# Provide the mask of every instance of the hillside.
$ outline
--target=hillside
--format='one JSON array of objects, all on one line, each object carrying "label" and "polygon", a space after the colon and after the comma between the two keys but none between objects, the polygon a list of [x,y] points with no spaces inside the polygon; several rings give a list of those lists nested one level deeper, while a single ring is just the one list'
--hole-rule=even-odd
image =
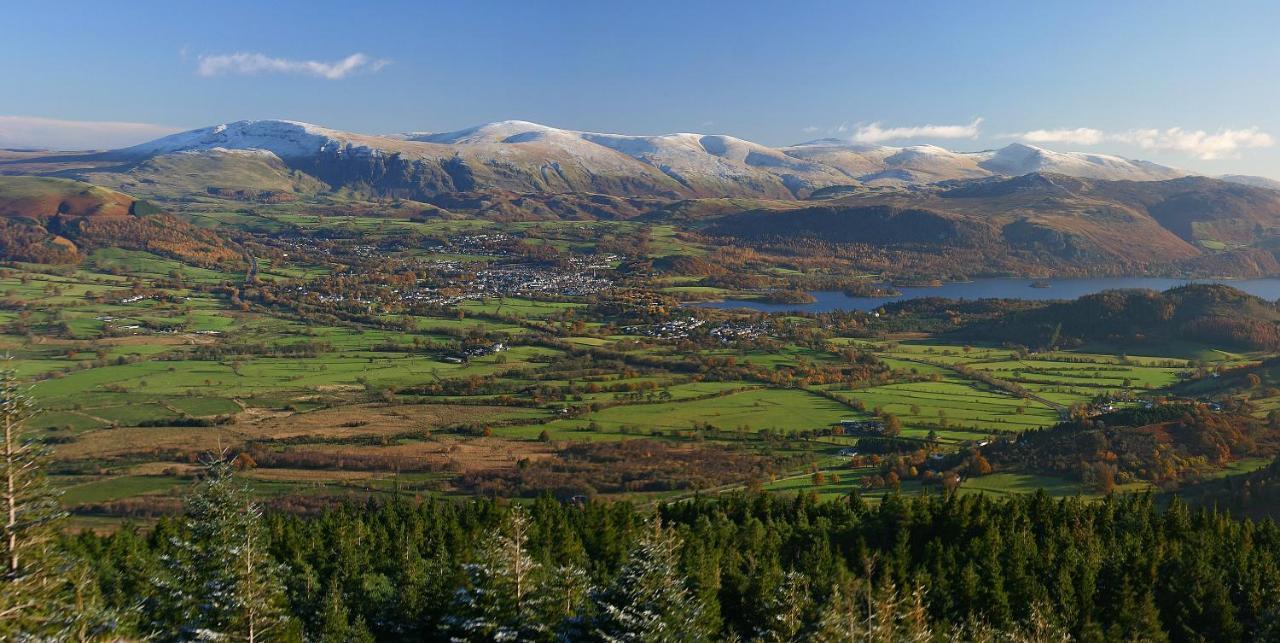
[{"label": "hillside", "polygon": [[1245,474],[1234,475],[1183,487],[1178,490],[1178,497],[1189,505],[1229,512],[1235,516],[1256,519],[1280,520],[1280,458],[1265,468]]},{"label": "hillside", "polygon": [[971,324],[953,333],[958,339],[976,339],[1020,344],[1032,348],[1070,347],[1093,341],[1123,344],[1136,352],[1143,346],[1182,340],[1249,350],[1275,350],[1280,348],[1280,306],[1224,285],[1191,284],[1160,293],[1148,290],[1116,290],[1085,296],[1073,301],[1055,303],[1040,308],[1015,312],[998,319]]},{"label": "hillside", "polygon": [[1240,175],[1233,174],[1229,175],[1222,175],[1217,178],[1225,181],[1275,190],[1280,190],[1280,181],[1266,177],[1247,175]]},{"label": "hillside", "polygon": [[155,206],[122,193],[81,182],[53,178],[0,176],[0,259],[43,263],[64,264],[79,262],[89,250],[102,247],[116,247],[145,250],[201,264],[238,263],[240,254],[211,232],[199,229],[160,211]]},{"label": "hillside", "polygon": [[58,214],[74,217],[96,216],[111,217],[126,216],[132,211],[135,200],[127,195],[97,186],[50,178],[31,178],[0,177],[0,217],[28,217],[38,219],[46,219]]},{"label": "hillside", "polygon": [[1232,463],[1244,458],[1274,457],[1280,444],[1280,429],[1245,414],[1219,413],[1194,405],[1167,405],[1144,409],[1132,408],[1087,419],[1074,419],[1049,428],[1024,432],[1016,437],[993,444],[982,453],[997,470],[1004,468],[1077,479],[1098,492],[1110,493],[1115,485],[1140,481],[1166,486],[1197,480],[1221,471]]},{"label": "hillside", "polygon": [[1246,275],[1271,274],[1280,268],[1270,248],[1280,229],[1280,192],[1201,177],[1185,177],[1161,181],[1108,181],[1038,173],[1014,177],[951,181],[905,190],[846,190],[804,203],[763,204],[755,209],[707,220],[707,232],[754,241],[807,238],[881,245],[888,244],[941,253],[960,248],[982,249],[994,257],[1005,257],[1016,265],[1038,265],[1051,270],[1107,266],[1134,273],[1160,266],[1201,273]]},{"label": "hillside", "polygon": [[[1102,179],[1162,180],[1186,174],[1182,171],[1145,162],[1092,154],[1057,152],[1021,144],[980,152],[960,153],[933,146],[886,147],[828,139],[786,147],[771,147],[726,135],[686,133],[645,136],[566,130],[524,121],[502,121],[451,132],[386,135],[355,134],[292,120],[238,121],[184,132],[113,152],[86,155],[22,154],[0,159],[0,173],[68,172],[104,185],[118,186],[142,179],[162,181],[164,174],[147,167],[173,164],[165,159],[177,155],[200,156],[202,164],[219,166],[216,188],[263,189],[252,172],[233,170],[232,166],[260,166],[264,155],[287,166],[288,171],[269,170],[276,183],[290,171],[300,172],[332,189],[353,188],[375,195],[423,199],[447,193],[497,190],[524,193],[595,193],[617,196],[673,199],[739,197],[792,200],[835,186],[904,186],[940,181],[1051,172]],[[178,185],[172,188],[199,192],[216,185]],[[229,177],[238,177],[239,184],[227,185]]]}]

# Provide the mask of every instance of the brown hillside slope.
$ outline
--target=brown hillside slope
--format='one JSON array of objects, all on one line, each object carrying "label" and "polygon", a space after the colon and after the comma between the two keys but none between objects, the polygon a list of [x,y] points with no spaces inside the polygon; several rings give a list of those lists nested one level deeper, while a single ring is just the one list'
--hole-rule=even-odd
[{"label": "brown hillside slope", "polygon": [[0,176],[0,260],[46,263],[77,263],[91,248],[118,247],[148,251],[203,265],[231,264],[241,261],[240,253],[214,234],[164,213],[144,201],[138,201],[123,193],[71,180],[39,177]]}]

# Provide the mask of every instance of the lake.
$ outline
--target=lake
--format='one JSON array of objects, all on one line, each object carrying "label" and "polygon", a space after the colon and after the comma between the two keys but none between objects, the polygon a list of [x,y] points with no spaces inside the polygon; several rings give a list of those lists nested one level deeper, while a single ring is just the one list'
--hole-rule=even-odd
[{"label": "lake", "polygon": [[[939,297],[953,299],[972,299],[997,298],[1038,300],[1069,299],[1113,289],[1148,289],[1160,291],[1190,283],[1216,283],[1228,285],[1270,301],[1280,300],[1280,278],[1235,280],[1148,278],[1135,277],[1131,278],[1085,278],[1041,280],[1006,278],[979,279],[968,282],[949,283],[936,287],[896,287],[903,295],[896,297],[850,297],[839,291],[810,291],[817,301],[807,304],[778,304],[732,299],[713,302],[700,302],[691,305],[718,308],[744,308],[768,312],[823,312],[837,310],[869,311],[888,303],[926,297]],[[1030,286],[1033,281],[1049,283],[1049,288],[1037,288]]]}]

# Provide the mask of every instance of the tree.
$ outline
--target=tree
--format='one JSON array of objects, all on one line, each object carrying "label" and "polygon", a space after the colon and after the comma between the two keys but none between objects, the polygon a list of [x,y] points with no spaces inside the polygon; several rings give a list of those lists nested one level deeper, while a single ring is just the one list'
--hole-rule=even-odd
[{"label": "tree", "polygon": [[596,623],[596,635],[607,642],[646,643],[707,641],[711,635],[702,624],[704,607],[689,589],[685,578],[679,574],[677,565],[681,543],[674,530],[664,526],[658,518],[653,520],[629,555],[614,583],[596,596],[595,604],[599,614]]},{"label": "tree", "polygon": [[456,594],[453,612],[444,622],[445,631],[453,641],[522,641],[548,639],[554,628],[549,623],[549,614],[563,614],[564,607],[549,594],[546,575],[542,566],[531,558],[528,552],[528,541],[532,526],[523,508],[518,505],[509,510],[501,526],[480,547],[473,562],[464,567],[469,583]]},{"label": "tree", "polygon": [[755,634],[754,640],[764,643],[796,643],[806,640],[804,630],[806,623],[805,617],[810,601],[808,584],[804,575],[791,570],[785,577],[772,596],[768,598],[765,606],[767,614],[765,623]]},{"label": "tree", "polygon": [[60,615],[65,607],[63,585],[59,580],[63,563],[54,546],[58,522],[64,517],[55,492],[44,477],[42,468],[48,455],[43,447],[25,436],[25,423],[33,413],[33,402],[17,383],[14,371],[4,370],[0,375],[0,426],[3,431],[0,457],[1,499],[3,505],[3,589],[0,593],[0,639],[46,634],[56,627],[54,617]]},{"label": "tree", "polygon": [[807,640],[817,643],[843,643],[849,641],[896,643],[925,642],[933,639],[933,633],[929,625],[924,602],[924,589],[918,589],[906,596],[900,595],[892,584],[876,590],[872,587],[870,579],[859,582],[852,592],[841,591],[839,584],[832,587],[831,594]]},{"label": "tree", "polygon": [[315,639],[320,643],[370,643],[374,640],[360,616],[352,621],[347,605],[347,600],[337,584],[331,583],[324,599],[323,611],[320,616],[320,626]]},{"label": "tree", "polygon": [[895,437],[901,434],[902,426],[900,419],[896,416],[891,414],[886,414],[884,418],[884,427],[883,431],[884,435],[891,437]]},{"label": "tree", "polygon": [[263,526],[261,509],[251,498],[247,487],[234,479],[234,463],[223,454],[206,460],[203,477],[187,500],[184,529],[172,544],[175,551],[168,561],[168,575],[157,581],[170,602],[165,614],[166,622],[156,623],[162,631],[173,632],[183,638],[201,640],[242,640],[251,643],[276,640],[286,635],[289,624],[282,580],[283,570],[268,553],[269,541]]}]

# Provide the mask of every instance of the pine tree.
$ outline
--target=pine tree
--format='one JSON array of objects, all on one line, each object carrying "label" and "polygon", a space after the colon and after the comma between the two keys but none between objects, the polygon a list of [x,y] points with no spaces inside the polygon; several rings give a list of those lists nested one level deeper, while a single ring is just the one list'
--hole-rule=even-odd
[{"label": "pine tree", "polygon": [[549,597],[545,591],[545,576],[543,567],[532,559],[527,551],[531,525],[523,508],[517,505],[508,512],[500,529],[494,532],[479,548],[474,561],[464,567],[469,584],[456,593],[453,613],[445,620],[444,627],[452,641],[523,641],[549,639],[553,629],[545,619]]},{"label": "pine tree", "polygon": [[117,635],[134,630],[137,616],[137,602],[133,602],[125,609],[115,609],[107,604],[98,586],[98,582],[91,569],[85,562],[66,557],[63,561],[60,572],[62,585],[59,596],[62,601],[62,608],[51,619],[51,624],[56,630],[55,640],[86,642],[91,641],[118,641]]},{"label": "pine tree", "polygon": [[162,631],[173,633],[179,640],[241,640],[249,643],[277,640],[286,634],[288,622],[282,578],[283,570],[270,556],[260,508],[251,498],[247,487],[234,479],[232,462],[224,455],[206,461],[204,477],[187,500],[184,535],[173,543],[175,554],[168,559],[170,576],[162,580],[173,602],[168,612],[169,622],[157,623]]},{"label": "pine tree", "polygon": [[56,493],[44,477],[42,468],[47,457],[46,449],[26,436],[25,423],[33,413],[33,403],[17,382],[12,370],[0,371],[0,440],[0,501],[3,512],[3,541],[0,546],[3,557],[3,585],[0,591],[0,639],[46,636],[59,629],[55,619],[66,609],[66,586],[60,579],[65,563],[54,544],[59,522],[64,516],[58,502]]},{"label": "pine tree", "polygon": [[[949,634],[948,640],[961,640],[973,643],[1069,643],[1074,639],[1067,630],[1049,619],[1040,605],[1032,605],[1027,619],[1015,628],[998,628],[985,621],[972,621],[962,627],[957,628]],[[1137,638],[1126,638],[1121,640],[1145,642],[1149,639]]]},{"label": "pine tree", "polygon": [[586,618],[582,611],[592,589],[589,576],[583,568],[575,565],[557,565],[551,572],[546,591],[548,598],[544,611],[548,623],[558,623],[557,636],[559,640],[579,640],[585,637]]},{"label": "pine tree", "polygon": [[319,643],[370,643],[374,640],[359,615],[352,621],[347,605],[347,600],[337,583],[331,583],[324,599],[323,610],[320,616],[320,627],[314,639]]},{"label": "pine tree", "polygon": [[630,553],[613,585],[596,597],[597,616],[596,635],[607,642],[644,643],[703,641],[710,638],[711,633],[704,630],[703,607],[688,587],[686,580],[678,571],[680,540],[673,530],[663,526],[660,520],[654,519]]},{"label": "pine tree", "polygon": [[851,594],[841,590],[838,585],[834,586],[828,600],[807,640],[817,643],[841,643],[849,641],[896,643],[926,642],[933,639],[924,605],[924,590],[918,589],[907,596],[900,595],[892,584],[876,591],[868,580],[863,580]]},{"label": "pine tree", "polygon": [[808,583],[804,575],[793,571],[788,572],[774,594],[766,603],[767,617],[765,625],[756,632],[754,639],[763,643],[796,643],[806,640],[804,634],[806,612],[810,602]]}]

